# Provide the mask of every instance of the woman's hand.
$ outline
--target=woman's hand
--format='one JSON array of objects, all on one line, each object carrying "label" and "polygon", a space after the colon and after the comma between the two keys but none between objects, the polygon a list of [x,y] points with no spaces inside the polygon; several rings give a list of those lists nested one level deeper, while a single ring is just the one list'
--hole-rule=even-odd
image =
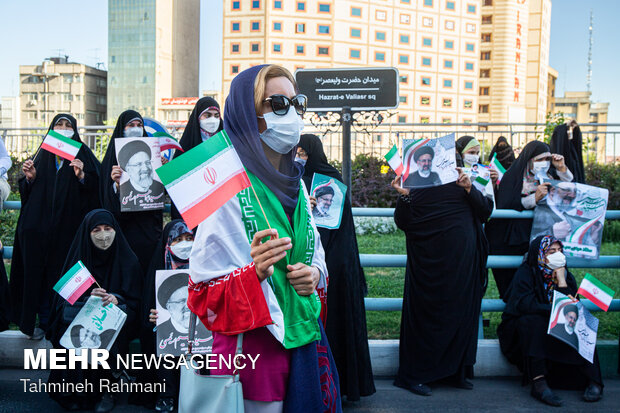
[{"label": "woman's hand", "polygon": [[[278,234],[276,230],[272,229],[268,229],[257,232],[254,236],[251,245],[251,256],[255,264],[256,272],[260,282],[271,276],[274,271],[273,265],[286,256],[286,252],[292,248],[291,239],[287,237],[283,238],[278,238]],[[261,241],[268,236],[272,239],[263,243]]]},{"label": "woman's hand", "polygon": [[168,163],[169,160],[165,157],[162,154],[161,159],[161,164],[163,165],[167,163]]},{"label": "woman's hand", "polygon": [[559,288],[563,288],[567,287],[566,278],[566,271],[565,267],[560,267],[562,268],[558,268],[553,271],[553,278]]},{"label": "woman's hand", "polygon": [[158,311],[155,309],[150,309],[149,322],[156,324],[157,323],[158,315]]},{"label": "woman's hand", "polygon": [[116,165],[112,167],[111,175],[111,179],[115,182],[117,186],[120,186],[120,180],[123,172],[120,166]]},{"label": "woman's hand", "polygon": [[79,181],[80,180],[84,179],[85,174],[83,170],[84,166],[83,162],[76,158],[69,164],[73,167],[75,174]]},{"label": "woman's hand", "polygon": [[558,154],[552,154],[552,163],[556,170],[560,171],[561,172],[565,172],[567,168],[565,164],[565,161],[563,156]]},{"label": "woman's hand", "polygon": [[300,296],[307,296],[313,294],[320,279],[320,273],[318,268],[301,263],[297,263],[293,265],[287,265],[288,272],[287,274],[287,278],[293,287]]},{"label": "woman's hand", "polygon": [[33,182],[35,180],[36,176],[36,169],[34,166],[34,162],[31,160],[27,160],[23,163],[22,168],[22,170],[26,177],[26,178],[29,182]]},{"label": "woman's hand", "polygon": [[111,303],[115,305],[118,305],[118,300],[114,295],[110,294],[107,293],[105,289],[101,288],[94,288],[91,292],[91,296],[96,296],[101,298],[103,306],[105,306]]},{"label": "woman's hand", "polygon": [[494,169],[490,169],[490,175],[493,187],[494,186],[495,186],[499,177],[499,176],[498,172]]},{"label": "woman's hand", "polygon": [[401,184],[402,176],[398,176],[392,180],[391,185],[400,195],[406,196],[410,194],[410,190],[402,187]]},{"label": "woman's hand", "polygon": [[536,203],[540,202],[548,193],[548,185],[550,184],[539,184],[537,188],[535,194],[535,199]]},{"label": "woman's hand", "polygon": [[466,193],[470,193],[472,185],[471,181],[469,177],[466,173],[463,172],[462,168],[456,168],[457,172],[458,171],[459,175],[456,182],[457,185],[463,188],[468,192]]},{"label": "woman's hand", "polygon": [[317,203],[316,198],[311,196],[309,198],[311,204],[311,208],[312,210],[316,207]]}]

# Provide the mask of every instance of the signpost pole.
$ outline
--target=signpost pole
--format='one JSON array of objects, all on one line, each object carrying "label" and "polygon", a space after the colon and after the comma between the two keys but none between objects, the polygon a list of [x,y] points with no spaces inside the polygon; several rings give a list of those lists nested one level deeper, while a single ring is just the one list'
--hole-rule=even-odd
[{"label": "signpost pole", "polygon": [[341,114],[342,132],[343,152],[342,171],[344,182],[348,189],[347,189],[349,196],[351,193],[351,131],[352,115],[351,108],[347,106],[342,108]]}]

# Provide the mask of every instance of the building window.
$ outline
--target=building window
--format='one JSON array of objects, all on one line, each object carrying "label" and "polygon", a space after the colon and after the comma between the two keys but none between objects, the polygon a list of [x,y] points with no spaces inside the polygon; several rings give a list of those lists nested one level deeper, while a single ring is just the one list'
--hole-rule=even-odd
[{"label": "building window", "polygon": [[452,80],[450,79],[444,79],[443,82],[443,87],[447,88],[451,88],[452,86]]},{"label": "building window", "polygon": [[410,0],[401,0],[401,3],[406,4],[410,4]]},{"label": "building window", "polygon": [[350,14],[351,12],[351,16],[357,17],[361,17],[362,13],[361,8],[357,7],[351,7]]},{"label": "building window", "polygon": [[474,52],[474,44],[472,43],[466,43],[466,51],[470,52]]},{"label": "building window", "polygon": [[431,7],[433,6],[433,0],[424,0],[424,6]]},{"label": "building window", "polygon": [[452,107],[452,99],[450,98],[443,98],[443,99],[442,103],[443,107]]},{"label": "building window", "polygon": [[489,107],[489,105],[487,104],[483,105],[479,105],[479,113],[488,113]]},{"label": "building window", "polygon": [[399,102],[402,103],[407,103],[407,96],[405,95],[400,95],[399,98]]},{"label": "building window", "polygon": [[231,74],[235,74],[239,73],[239,65],[231,65]]},{"label": "building window", "polygon": [[354,38],[361,38],[361,31],[360,29],[352,28],[350,30],[350,36]]},{"label": "building window", "polygon": [[484,24],[492,24],[492,15],[484,15],[486,16],[482,16],[481,23]]},{"label": "building window", "polygon": [[409,56],[407,55],[399,55],[399,63],[404,64],[408,64],[409,62]]},{"label": "building window", "polygon": [[453,61],[451,60],[446,60],[448,59],[444,60],[444,68],[448,69],[452,69],[453,67]]},{"label": "building window", "polygon": [[252,53],[256,53],[260,52],[260,44],[258,43],[251,43],[251,51]]},{"label": "building window", "polygon": [[261,3],[261,1],[259,0],[253,0],[252,3],[252,9],[255,10],[260,9]]},{"label": "building window", "polygon": [[329,54],[329,47],[319,46],[318,46],[317,50],[317,54],[319,55],[328,56]]},{"label": "building window", "polygon": [[[401,123],[406,123],[407,121],[407,120],[406,116],[398,116],[398,122]],[[35,114],[36,116],[36,113]]]},{"label": "building window", "polygon": [[490,69],[481,69],[480,72],[480,78],[489,78],[490,76]]},{"label": "building window", "polygon": [[431,85],[431,81],[430,77],[421,77],[421,85],[424,86],[429,86]]},{"label": "building window", "polygon": [[386,21],[387,17],[387,13],[385,11],[381,10],[376,10],[375,16],[376,20],[381,21]]},{"label": "building window", "polygon": [[486,43],[491,42],[491,33],[483,33],[481,36],[481,42]]},{"label": "building window", "polygon": [[318,33],[321,34],[329,34],[330,32],[330,26],[326,25],[319,25],[318,28]]},{"label": "building window", "polygon": [[489,51],[487,52],[481,52],[481,60],[490,60],[491,52]]},{"label": "building window", "polygon": [[410,15],[408,14],[401,14],[400,17],[400,23],[403,24],[410,24]]},{"label": "building window", "polygon": [[454,44],[453,41],[449,41],[447,39],[444,43],[444,48],[447,49],[452,49],[454,48]]},{"label": "building window", "polygon": [[376,40],[379,41],[385,41],[386,37],[386,36],[385,32],[377,31],[376,34]]},{"label": "building window", "polygon": [[260,21],[254,21],[252,22],[251,23],[251,31],[260,31]]},{"label": "building window", "polygon": [[375,61],[385,61],[385,53],[381,52],[375,52]]},{"label": "building window", "polygon": [[474,89],[473,88],[473,82],[469,81],[465,81],[464,85],[465,89],[470,90]]},{"label": "building window", "polygon": [[320,3],[319,3],[318,7],[318,11],[324,13],[329,13],[331,12],[331,8],[330,4]]},{"label": "building window", "polygon": [[297,4],[297,11],[304,11],[306,10],[306,6],[305,1],[298,1]]},{"label": "building window", "polygon": [[400,75],[399,78],[399,82],[402,83],[408,83],[408,76],[406,75]]},{"label": "building window", "polygon": [[303,23],[297,23],[295,27],[296,27],[295,32],[298,33],[305,33],[305,24]]},{"label": "building window", "polygon": [[492,0],[483,0],[483,6],[492,6],[493,4]]},{"label": "building window", "polygon": [[399,40],[401,44],[409,44],[409,37],[410,36],[401,34],[400,36],[400,40]]},{"label": "building window", "polygon": [[422,65],[425,66],[431,66],[431,58],[425,57],[423,58],[422,59]]},{"label": "building window", "polygon": [[424,17],[423,20],[423,26],[426,27],[433,27],[433,19],[429,17]]},{"label": "building window", "polygon": [[275,0],[274,3],[273,8],[276,9],[282,9],[282,1],[278,0]]},{"label": "building window", "polygon": [[430,38],[423,38],[423,46],[431,47],[432,45],[432,39]]},{"label": "building window", "polygon": [[421,116],[420,119],[420,123],[421,123],[425,124],[430,123],[430,118],[427,116]]},{"label": "building window", "polygon": [[420,105],[425,106],[429,106],[430,104],[430,97],[426,96],[421,96],[420,99]]},{"label": "building window", "polygon": [[474,24],[468,23],[466,26],[466,31],[469,33],[475,33],[476,31],[476,25]]},{"label": "building window", "polygon": [[231,30],[232,32],[236,32],[240,31],[240,23],[238,22],[232,22],[231,26]]},{"label": "building window", "polygon": [[466,62],[465,65],[465,70],[469,71],[473,71],[474,69],[474,63],[470,62]]},{"label": "building window", "polygon": [[480,92],[478,93],[482,96],[488,96],[489,94],[489,87],[480,87]]},{"label": "building window", "polygon": [[474,5],[468,5],[467,8],[467,12],[470,13],[474,13],[475,15],[476,11],[476,6]]},{"label": "building window", "polygon": [[449,10],[455,10],[455,5],[454,1],[447,1],[446,4],[446,9]]},{"label": "building window", "polygon": [[305,53],[305,49],[304,45],[296,45],[296,54],[299,55],[304,55]]},{"label": "building window", "polygon": [[273,31],[278,31],[278,32],[282,31],[282,23],[280,22],[273,22]]},{"label": "building window", "polygon": [[232,10],[240,10],[240,1],[233,1],[232,4]]},{"label": "building window", "polygon": [[358,49],[350,49],[350,57],[356,59],[360,59],[361,55],[361,51]]},{"label": "building window", "polygon": [[464,108],[467,109],[471,109],[473,105],[473,101],[469,100],[464,100]]},{"label": "building window", "polygon": [[281,53],[281,44],[277,43],[276,43],[274,44],[273,45],[273,52],[276,53]]},{"label": "building window", "polygon": [[455,28],[455,22],[451,20],[446,20],[445,22],[445,26],[446,30],[451,30],[452,32]]},{"label": "building window", "polygon": [[238,43],[235,43],[231,44],[231,53],[234,54],[239,53],[240,51],[240,45]]},{"label": "building window", "polygon": [[451,123],[451,118],[442,118],[442,123],[447,124]]}]

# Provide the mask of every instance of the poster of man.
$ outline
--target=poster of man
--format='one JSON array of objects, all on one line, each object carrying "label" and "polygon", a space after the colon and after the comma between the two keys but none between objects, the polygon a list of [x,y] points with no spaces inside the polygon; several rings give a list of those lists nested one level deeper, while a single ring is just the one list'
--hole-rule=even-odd
[{"label": "poster of man", "polygon": [[336,229],[340,227],[347,188],[343,183],[331,177],[321,174],[315,173],[313,177],[310,193],[316,200],[317,204],[312,213],[317,226],[330,229]]},{"label": "poster of man", "polygon": [[552,310],[547,333],[560,340],[577,350],[582,357],[592,363],[596,344],[597,335],[599,320],[590,313],[583,305],[580,301],[576,301],[569,297],[557,291],[554,291]]},{"label": "poster of man", "polygon": [[158,138],[116,138],[116,149],[119,165],[123,171],[120,182],[120,192],[121,212],[127,212],[160,209],[164,208],[164,186],[153,171],[161,166],[161,158]]},{"label": "poster of man", "polygon": [[[187,353],[190,318],[191,313],[187,305],[189,274],[184,270],[157,270],[156,275],[156,304],[158,313],[157,326],[157,355],[171,354],[176,356]],[[212,339],[211,332],[206,329],[202,323],[198,320],[191,353],[211,353]]]},{"label": "poster of man", "polygon": [[434,139],[403,139],[403,154],[404,161],[403,184],[403,188],[421,188],[441,185],[456,181],[458,174],[456,170],[455,145],[455,138],[453,133],[448,135]]},{"label": "poster of man", "polygon": [[540,235],[552,234],[564,243],[564,252],[567,256],[571,256],[589,259],[598,259],[599,256],[609,192],[605,189],[578,183],[548,180],[549,190],[547,197],[536,205],[531,235],[531,240]]},{"label": "poster of man", "polygon": [[111,303],[105,306],[102,305],[102,301],[100,297],[90,296],[84,305],[61,338],[60,343],[62,346],[68,349],[89,348],[110,350],[120,331],[126,320],[126,314],[117,306]]}]

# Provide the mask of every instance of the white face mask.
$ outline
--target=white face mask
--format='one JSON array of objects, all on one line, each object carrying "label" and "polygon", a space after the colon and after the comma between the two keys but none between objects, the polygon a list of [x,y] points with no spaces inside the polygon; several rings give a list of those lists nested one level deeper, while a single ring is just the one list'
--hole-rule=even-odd
[{"label": "white face mask", "polygon": [[550,161],[534,161],[532,167],[534,174],[538,175],[541,174],[546,174],[550,166]]},{"label": "white face mask", "polygon": [[216,132],[220,124],[220,118],[211,117],[204,119],[202,119],[199,121],[201,129],[210,134],[212,134]]},{"label": "white face mask", "polygon": [[292,150],[298,143],[300,139],[301,132],[304,126],[303,121],[293,108],[291,107],[285,116],[281,116],[277,115],[273,112],[266,113],[263,117],[265,121],[267,129],[259,135],[265,144],[278,153],[282,154],[286,154]]},{"label": "white face mask", "polygon": [[170,248],[173,254],[177,257],[184,260],[188,259],[190,255],[193,244],[193,241],[181,241],[176,244],[171,246]]},{"label": "white face mask", "polygon": [[91,239],[94,245],[98,248],[102,250],[107,250],[112,244],[115,238],[115,230],[105,230],[96,232],[91,234]]},{"label": "white face mask", "polygon": [[143,128],[139,127],[131,127],[124,130],[124,137],[142,137],[143,135]]},{"label": "white face mask", "polygon": [[559,251],[554,253],[547,256],[548,263],[546,264],[548,268],[554,270],[558,268],[564,267],[566,264],[566,258],[564,254]]},{"label": "white face mask", "polygon": [[478,163],[479,159],[479,155],[473,154],[464,154],[463,159],[465,164],[470,166],[475,164]]},{"label": "white face mask", "polygon": [[74,131],[71,129],[63,129],[59,130],[53,130],[56,132],[64,136],[65,137],[70,139],[71,138],[74,136]]}]

